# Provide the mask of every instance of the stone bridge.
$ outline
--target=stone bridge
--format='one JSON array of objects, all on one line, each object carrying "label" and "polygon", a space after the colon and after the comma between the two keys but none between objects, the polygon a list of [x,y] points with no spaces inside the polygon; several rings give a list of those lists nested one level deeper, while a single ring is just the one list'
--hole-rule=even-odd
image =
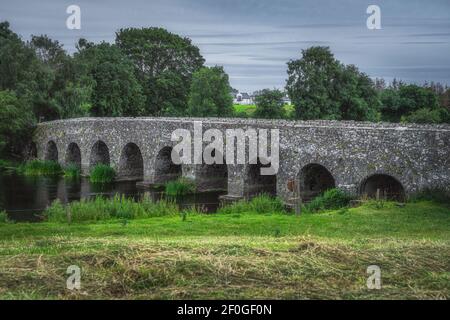
[{"label": "stone bridge", "polygon": [[[331,187],[341,188],[353,194],[373,196],[379,189],[386,197],[401,198],[425,189],[439,188],[450,189],[450,125],[424,125],[326,121],[302,121],[206,118],[81,118],[40,123],[37,127],[33,139],[37,157],[41,159],[54,160],[63,165],[74,164],[80,167],[82,174],[88,175],[92,167],[99,163],[109,164],[117,171],[117,179],[133,179],[142,185],[163,183],[181,176],[191,178],[196,182],[199,191],[218,189],[227,193],[226,197],[233,199],[248,197],[263,192],[275,194],[287,201],[293,195],[287,186],[298,180],[303,197],[309,198]],[[171,159],[171,151],[176,142],[170,141],[173,130],[181,128],[193,131],[194,121],[202,121],[203,131],[211,128],[220,130],[225,135],[225,129],[279,129],[279,169],[276,175],[260,175],[260,169],[265,162],[260,158],[256,164],[175,165]]]}]

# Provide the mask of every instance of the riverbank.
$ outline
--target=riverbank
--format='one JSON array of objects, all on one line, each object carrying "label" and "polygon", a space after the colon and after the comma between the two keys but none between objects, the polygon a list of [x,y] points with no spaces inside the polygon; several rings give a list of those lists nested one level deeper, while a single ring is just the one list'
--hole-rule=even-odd
[{"label": "riverbank", "polygon": [[[254,212],[174,215],[130,220],[110,219],[93,223],[0,223],[0,299],[22,298],[39,299],[131,298],[169,299],[200,298],[270,298],[293,299],[301,298],[331,299],[450,298],[450,209],[448,205],[423,201],[409,203],[402,207],[387,203],[383,206],[365,205],[361,207],[299,216],[282,214],[258,214]],[[82,270],[81,291],[66,290],[66,268],[71,265],[78,265]],[[367,267],[374,264],[380,266],[382,274],[382,290],[369,290],[366,285]]]}]

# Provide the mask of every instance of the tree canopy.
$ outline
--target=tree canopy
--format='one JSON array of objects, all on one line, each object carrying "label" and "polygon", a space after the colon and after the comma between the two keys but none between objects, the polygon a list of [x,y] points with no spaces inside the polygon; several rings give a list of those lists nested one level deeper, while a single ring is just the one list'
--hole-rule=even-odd
[{"label": "tree canopy", "polygon": [[275,119],[279,119],[285,117],[284,110],[284,105],[283,98],[284,94],[280,90],[276,90],[264,89],[256,96],[255,100],[256,106],[255,117],[258,118]]},{"label": "tree canopy", "polygon": [[228,76],[225,72],[222,67],[216,66],[214,67],[204,67],[194,73],[190,89],[188,104],[188,114],[192,116],[205,117],[216,117],[231,116],[233,113],[233,108],[232,97],[230,93],[231,89],[229,82]]},{"label": "tree canopy", "polygon": [[296,108],[296,117],[303,120],[316,119],[349,120],[367,120],[374,121],[378,119],[379,100],[373,82],[366,74],[362,73],[353,65],[346,66],[338,61],[327,47],[312,47],[302,51],[301,59],[288,61],[288,76],[286,88],[292,101]]},{"label": "tree canopy", "polygon": [[131,28],[121,29],[116,34],[116,43],[121,50],[134,62],[136,73],[143,87],[146,98],[145,110],[148,115],[178,114],[185,112],[187,108],[187,102],[192,74],[203,66],[204,60],[200,53],[199,48],[192,44],[190,39],[185,37],[183,38],[164,29],[151,27],[153,28]]}]

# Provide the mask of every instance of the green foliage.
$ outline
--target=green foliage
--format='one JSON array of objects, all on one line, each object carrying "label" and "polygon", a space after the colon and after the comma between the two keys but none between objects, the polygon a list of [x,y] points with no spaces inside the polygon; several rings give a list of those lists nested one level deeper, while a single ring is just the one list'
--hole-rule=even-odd
[{"label": "green foliage", "polygon": [[154,202],[148,198],[144,198],[140,201],[136,201],[130,198],[123,196],[117,195],[110,199],[102,197],[97,197],[93,199],[84,199],[80,201],[70,203],[64,207],[59,200],[55,200],[50,207],[45,210],[44,215],[48,221],[55,222],[69,222],[74,223],[90,221],[98,221],[112,219],[134,219],[174,215],[178,214],[178,208],[175,203],[167,201],[162,201]]},{"label": "green foliage", "polygon": [[0,91],[0,155],[4,155],[6,150],[9,153],[23,146],[24,141],[28,138],[29,129],[30,129],[33,122],[30,112],[24,102],[18,99],[13,91]]},{"label": "green foliage", "polygon": [[44,175],[47,176],[55,175],[59,175],[63,172],[61,167],[58,162],[47,160],[30,160],[23,164],[18,167],[18,172],[25,175],[34,176]]},{"label": "green foliage", "polygon": [[74,164],[68,164],[64,169],[64,177],[67,178],[74,179],[78,179],[80,176],[80,167]]},{"label": "green foliage", "polygon": [[108,165],[102,164],[98,164],[94,166],[90,172],[90,181],[93,183],[109,183],[114,181],[115,177],[116,174],[114,169]]},{"label": "green foliage", "polygon": [[135,76],[133,62],[116,46],[105,42],[95,45],[91,43],[84,43],[81,39],[78,46],[79,51],[75,55],[75,61],[77,68],[83,71],[84,81],[90,87],[91,91],[89,113],[94,116],[139,116],[144,114],[144,110],[145,98],[142,87]]},{"label": "green foliage", "polygon": [[170,181],[166,183],[165,188],[165,193],[170,196],[179,196],[195,192],[195,185],[192,180],[182,177],[176,180]]},{"label": "green foliage", "polygon": [[256,110],[254,114],[256,118],[276,119],[280,119],[285,117],[283,97],[283,93],[279,90],[274,90],[264,89],[255,99],[256,106]]},{"label": "green foliage", "polygon": [[116,34],[116,43],[121,50],[134,62],[136,74],[143,88],[146,99],[145,111],[147,115],[176,114],[185,113],[187,108],[188,92],[191,82],[192,74],[203,66],[204,60],[198,48],[192,44],[190,39],[181,37],[161,28],[127,28],[119,30]]},{"label": "green foliage", "polygon": [[[403,116],[405,121],[412,122],[418,121],[421,123],[431,121],[434,123],[441,120],[439,112],[434,110],[439,109],[439,101],[437,95],[430,89],[411,84],[407,85],[400,83],[399,85],[393,86],[382,91],[380,95],[381,103],[382,121],[399,122]],[[427,110],[433,113],[430,115],[426,115]]]},{"label": "green foliage", "polygon": [[404,116],[401,117],[401,122],[426,124],[425,123],[437,124],[442,122],[441,114],[441,110],[439,109],[432,110],[428,108],[422,108],[413,112],[408,115]]},{"label": "green foliage", "polygon": [[366,74],[362,73],[353,65],[346,66],[336,60],[328,47],[313,47],[302,51],[302,58],[288,62],[288,78],[286,88],[291,99],[296,108],[296,117],[303,120],[314,119],[353,120],[365,120],[374,121],[378,120],[378,111],[379,103],[378,96],[370,79]]},{"label": "green foliage", "polygon": [[255,213],[260,214],[286,214],[282,201],[278,198],[271,197],[265,194],[261,194],[253,198],[249,201],[245,200],[242,200],[220,208],[217,213],[228,214]]},{"label": "green foliage", "polygon": [[330,210],[339,209],[347,206],[352,198],[347,194],[340,189],[334,188],[326,191],[321,195],[316,197],[310,202],[303,207],[306,212],[316,212],[326,210]]},{"label": "green foliage", "polygon": [[204,117],[222,117],[231,116],[233,112],[233,104],[232,97],[230,94],[230,87],[228,75],[224,71],[223,67],[216,66],[214,67],[204,67],[199,70],[194,72],[190,89],[188,104],[188,109],[187,113],[191,116]]}]

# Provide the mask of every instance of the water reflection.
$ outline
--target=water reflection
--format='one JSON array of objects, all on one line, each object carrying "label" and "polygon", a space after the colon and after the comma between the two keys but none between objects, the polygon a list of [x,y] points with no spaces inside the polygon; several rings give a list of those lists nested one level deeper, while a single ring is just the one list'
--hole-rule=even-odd
[{"label": "water reflection", "polygon": [[[6,210],[10,219],[18,221],[41,221],[39,214],[57,198],[64,203],[99,196],[99,195],[109,197],[119,194],[139,200],[145,193],[156,201],[164,197],[163,192],[156,190],[149,190],[137,188],[135,182],[131,181],[126,181],[103,185],[93,184],[83,177],[77,180],[70,180],[59,177],[38,177],[24,176],[13,173],[8,174],[0,173],[0,210]],[[193,205],[201,208],[206,212],[215,212],[219,205],[219,196],[225,192],[208,192],[206,193],[194,194],[174,199],[182,209]]]}]

